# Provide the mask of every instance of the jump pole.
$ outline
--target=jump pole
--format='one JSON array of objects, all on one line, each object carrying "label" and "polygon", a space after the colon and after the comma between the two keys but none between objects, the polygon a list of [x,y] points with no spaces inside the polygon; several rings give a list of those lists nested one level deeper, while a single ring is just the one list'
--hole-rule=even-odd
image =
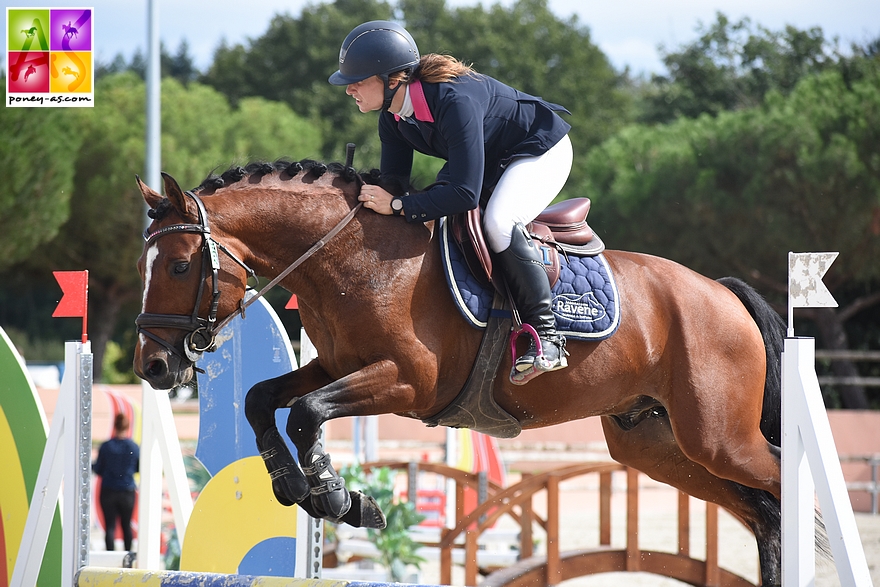
[{"label": "jump pole", "polygon": [[[88,567],[81,569],[74,587],[401,587],[405,584],[304,578],[291,578],[247,575],[232,575],[178,571],[149,571],[130,569]],[[440,587],[423,585],[409,585],[406,587]]]},{"label": "jump pole", "polygon": [[873,585],[850,501],[815,370],[815,339],[794,337],[793,307],[836,307],[837,303],[820,280],[839,253],[789,253],[788,331],[782,356],[782,584],[786,587],[810,587],[815,585],[815,502],[818,498],[839,578],[843,587],[864,587]]},{"label": "jump pole", "polygon": [[146,382],[142,382],[142,438],[139,467],[141,477],[138,505],[138,548],[136,564],[139,569],[161,569],[161,545],[162,481],[164,472],[172,508],[172,512],[179,543],[182,550],[189,520],[193,510],[193,503],[168,392],[153,390]]},{"label": "jump pole", "polygon": [[[323,571],[323,554],[324,526],[323,519],[308,518],[308,529],[305,542],[306,546],[306,576],[311,579],[320,579]],[[301,328],[300,337],[301,344],[300,349],[300,366],[307,364],[318,357],[317,350],[309,338],[304,328]],[[324,427],[322,426],[319,433],[319,440],[323,443],[324,435]]]}]

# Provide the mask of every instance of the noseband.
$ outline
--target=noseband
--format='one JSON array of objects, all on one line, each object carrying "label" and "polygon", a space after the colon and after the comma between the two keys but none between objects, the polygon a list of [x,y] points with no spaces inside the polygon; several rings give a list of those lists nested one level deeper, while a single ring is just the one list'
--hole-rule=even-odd
[{"label": "noseband", "polygon": [[[203,239],[202,249],[203,259],[198,293],[193,311],[190,315],[142,313],[136,318],[137,331],[158,343],[168,351],[190,365],[195,364],[204,352],[215,350],[216,335],[227,323],[240,314],[244,317],[246,308],[256,301],[293,271],[297,267],[320,249],[350,222],[363,205],[359,203],[325,236],[258,292],[244,300],[240,300],[237,309],[218,324],[216,319],[220,296],[218,275],[220,266],[218,249],[222,251],[246,270],[251,277],[256,277],[255,272],[224,246],[212,238],[204,205],[200,198],[192,191],[185,191],[186,195],[194,200],[198,208],[199,224],[177,224],[161,228],[152,233],[145,231],[144,238],[147,245],[165,235],[183,232],[201,234]],[[187,331],[183,344],[183,353],[165,340],[150,332],[147,328],[169,328]],[[208,318],[201,318],[198,314],[204,293],[207,269],[211,266],[212,294]]]}]

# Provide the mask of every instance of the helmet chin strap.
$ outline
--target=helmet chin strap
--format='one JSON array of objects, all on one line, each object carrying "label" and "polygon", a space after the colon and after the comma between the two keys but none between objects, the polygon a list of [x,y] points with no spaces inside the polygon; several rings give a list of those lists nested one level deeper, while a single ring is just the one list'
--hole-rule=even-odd
[{"label": "helmet chin strap", "polygon": [[382,107],[382,111],[387,111],[390,107],[397,90],[399,90],[402,84],[400,82],[394,89],[390,88],[390,84],[389,77],[386,75],[380,77],[383,81],[384,87],[384,99]]}]

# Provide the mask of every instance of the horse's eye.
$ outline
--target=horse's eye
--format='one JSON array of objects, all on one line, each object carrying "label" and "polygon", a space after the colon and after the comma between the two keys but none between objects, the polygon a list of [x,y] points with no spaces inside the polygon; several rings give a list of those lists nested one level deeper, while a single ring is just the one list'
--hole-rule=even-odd
[{"label": "horse's eye", "polygon": [[172,271],[174,275],[182,275],[187,273],[190,265],[189,262],[180,262],[173,265]]}]

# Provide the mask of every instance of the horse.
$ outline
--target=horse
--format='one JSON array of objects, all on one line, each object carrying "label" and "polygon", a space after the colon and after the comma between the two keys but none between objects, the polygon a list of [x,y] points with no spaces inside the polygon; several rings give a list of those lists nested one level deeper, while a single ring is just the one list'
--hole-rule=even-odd
[{"label": "horse", "polygon": [[[283,505],[298,504],[314,517],[370,528],[384,528],[384,515],[371,497],[347,488],[318,439],[321,424],[334,418],[392,413],[425,421],[451,403],[463,387],[483,334],[463,320],[453,302],[441,270],[436,222],[414,223],[362,209],[356,197],[363,182],[381,182],[377,173],[357,173],[349,164],[278,160],[235,167],[185,193],[171,175],[163,174],[165,198],[136,178],[152,219],[138,265],[144,288],[133,371],[157,389],[169,389],[191,380],[197,359],[213,347],[213,337],[228,319],[244,312],[248,278],[255,272],[297,295],[301,321],[317,351],[317,358],[293,372],[255,384],[246,395],[245,410],[276,497]],[[617,331],[604,341],[569,341],[569,367],[516,387],[507,378],[512,358],[502,359],[493,390],[494,400],[527,430],[600,415],[611,458],[700,499],[721,505],[750,528],[756,537],[763,586],[781,583],[780,358],[786,323],[752,287],[735,278],[712,280],[668,259],[634,252],[605,250],[619,290],[622,316]],[[291,407],[285,431],[299,453],[294,460],[275,425],[275,410]]]},{"label": "horse", "polygon": [[71,39],[75,36],[78,36],[78,29],[72,25],[70,20],[67,25],[62,24],[62,27],[65,32],[64,35],[67,39]]}]

